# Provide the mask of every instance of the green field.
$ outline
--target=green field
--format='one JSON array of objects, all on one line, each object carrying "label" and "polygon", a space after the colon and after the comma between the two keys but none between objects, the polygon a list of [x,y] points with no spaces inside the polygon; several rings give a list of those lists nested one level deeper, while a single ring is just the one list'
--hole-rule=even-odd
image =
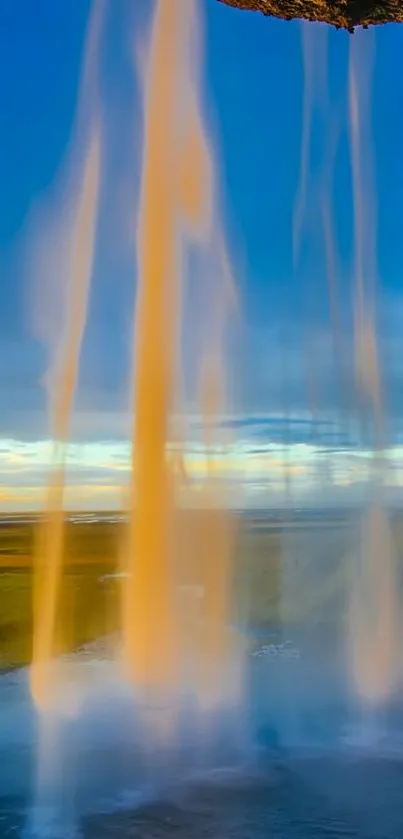
[{"label": "green field", "polygon": [[[66,526],[66,556],[70,557],[63,576],[60,621],[64,627],[62,649],[73,649],[101,635],[116,629],[119,595],[117,582],[112,580],[103,582],[102,577],[114,570],[116,564],[118,528],[106,522],[95,526],[84,523]],[[32,611],[33,559],[38,523],[22,523],[17,519],[12,523],[0,523],[0,670],[26,664],[30,661],[32,646]]]},{"label": "green field", "polygon": [[[60,645],[61,650],[71,650],[102,635],[115,631],[119,628],[120,616],[121,581],[110,576],[117,570],[117,562],[124,540],[124,525],[105,521],[90,523],[84,521],[66,525],[65,553],[66,561],[63,576],[59,619],[63,629],[63,641]],[[0,523],[0,670],[27,664],[30,660],[32,647],[32,610],[33,560],[38,523],[25,523],[17,520],[12,523]],[[280,552],[279,535],[263,533],[253,528],[237,527],[234,542],[232,577],[232,591],[246,593],[253,601],[256,620],[272,619],[276,609]],[[190,514],[180,526],[181,543],[178,547],[177,579],[183,584],[200,584],[202,564],[200,534],[204,522]],[[251,576],[246,575],[245,557],[255,570]],[[239,598],[241,608],[243,598]]]},{"label": "green field", "polygon": [[[235,523],[230,581],[234,621],[247,620],[252,624],[262,626],[276,624],[281,613],[284,620],[298,622],[307,618],[328,623],[343,616],[346,600],[346,582],[352,547],[351,528],[342,523],[313,523],[308,521],[282,532],[277,523],[255,522],[241,516]],[[85,643],[119,628],[120,614],[121,580],[109,577],[117,570],[117,559],[124,544],[124,525],[105,521],[94,523],[82,521],[66,525],[66,564],[64,569],[59,617],[63,630],[62,650],[73,650]],[[31,656],[32,634],[32,560],[38,523],[26,524],[17,520],[12,523],[0,523],[0,670],[27,664]],[[184,586],[203,583],[203,534],[208,524],[203,517],[190,513],[183,517],[179,531],[181,535],[176,554],[178,582]],[[403,528],[401,519],[394,522],[395,545],[403,545]]]}]

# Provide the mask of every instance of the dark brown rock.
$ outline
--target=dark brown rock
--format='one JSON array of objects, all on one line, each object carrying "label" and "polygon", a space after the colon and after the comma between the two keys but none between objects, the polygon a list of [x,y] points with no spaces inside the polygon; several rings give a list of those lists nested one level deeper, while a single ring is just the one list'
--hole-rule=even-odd
[{"label": "dark brown rock", "polygon": [[403,22],[403,0],[220,0],[228,5],[239,9],[259,11],[265,15],[285,19],[297,18],[324,22],[351,31],[357,26],[367,27],[388,22]]}]

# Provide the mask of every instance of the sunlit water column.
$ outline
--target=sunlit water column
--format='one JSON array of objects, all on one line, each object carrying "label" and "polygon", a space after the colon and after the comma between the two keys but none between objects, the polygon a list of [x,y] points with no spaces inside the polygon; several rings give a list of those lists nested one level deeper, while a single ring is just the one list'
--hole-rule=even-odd
[{"label": "sunlit water column", "polygon": [[[222,351],[227,315],[234,293],[228,258],[222,239],[220,215],[216,203],[213,158],[202,112],[200,75],[201,59],[199,4],[191,0],[157,0],[145,86],[144,150],[138,238],[138,282],[135,321],[134,374],[134,404],[127,568],[129,572],[124,589],[123,611],[124,663],[145,721],[145,750],[154,775],[164,758],[160,746],[176,743],[183,720],[182,710],[185,690],[194,714],[193,743],[199,738],[195,730],[207,732],[199,716],[213,714],[226,703],[237,701],[229,674],[229,595],[232,536],[228,500],[219,472],[214,472],[211,435],[222,411],[225,388]],[[173,481],[167,450],[173,430],[173,418],[182,379],[183,320],[190,316],[199,326],[202,317],[204,340],[199,359],[213,358],[203,383],[200,410],[205,433],[209,468],[199,502],[189,513],[177,511],[178,477]],[[186,526],[189,556],[184,558],[190,569],[198,565],[202,596],[198,604],[198,616],[184,636],[185,619],[178,590],[177,535],[174,528]],[[184,282],[203,286],[199,296],[204,306],[202,311],[184,311]],[[203,276],[185,276],[190,247],[198,263],[206,266]],[[189,484],[181,495],[189,498],[192,490]],[[159,751],[153,761],[153,744]]]},{"label": "sunlit water column", "polygon": [[[90,19],[73,143],[73,157],[84,152],[78,187],[72,210],[72,220],[66,232],[69,249],[67,267],[60,264],[67,254],[60,252],[58,270],[68,278],[68,289],[60,289],[59,306],[63,308],[61,331],[55,347],[51,347],[50,370],[48,377],[50,430],[53,446],[50,478],[47,490],[43,521],[39,526],[35,555],[34,580],[34,609],[33,652],[30,679],[32,697],[39,712],[39,737],[36,782],[32,813],[27,826],[27,836],[50,835],[56,839],[74,835],[75,817],[73,801],[72,752],[65,736],[66,720],[75,715],[77,698],[64,684],[66,673],[57,657],[64,646],[71,616],[65,614],[62,595],[63,567],[67,559],[65,555],[65,511],[66,463],[82,344],[86,322],[94,253],[100,174],[100,134],[96,114],[96,60],[102,16],[102,3],[95,3]],[[78,174],[70,169],[69,176]]]},{"label": "sunlit water column", "polygon": [[[34,622],[33,655],[30,678],[32,695],[40,713],[40,735],[38,759],[37,800],[35,804],[33,832],[41,833],[49,819],[56,839],[66,823],[71,832],[70,818],[74,820],[73,808],[67,803],[72,779],[62,779],[59,770],[65,756],[61,753],[60,734],[61,719],[66,713],[68,718],[75,713],[75,697],[72,704],[65,705],[69,690],[64,686],[65,672],[57,657],[63,647],[63,635],[68,626],[69,616],[64,616],[64,625],[61,620],[63,566],[64,562],[64,502],[66,478],[66,458],[81,346],[85,324],[92,263],[99,176],[99,137],[94,135],[87,155],[81,195],[78,202],[74,237],[71,276],[71,294],[66,317],[66,327],[57,373],[53,381],[51,398],[54,445],[53,471],[47,493],[45,516],[38,538],[34,586]],[[63,774],[67,774],[66,765]]]},{"label": "sunlit water column", "polygon": [[88,151],[83,178],[82,192],[77,205],[72,251],[71,285],[65,324],[65,332],[51,383],[50,401],[51,407],[51,429],[54,442],[53,457],[53,469],[47,494],[45,517],[38,540],[35,574],[35,592],[33,658],[31,669],[31,687],[33,698],[38,707],[45,709],[48,701],[52,702],[56,674],[54,657],[57,652],[57,642],[62,643],[62,639],[57,637],[58,631],[63,632],[63,627],[57,628],[58,609],[60,609],[60,591],[64,553],[64,501],[66,478],[66,458],[81,348],[86,320],[90,278],[91,277],[99,178],[99,137],[94,134]]},{"label": "sunlit water column", "polygon": [[349,641],[353,679],[358,696],[366,706],[375,707],[389,697],[396,683],[397,671],[399,598],[395,551],[384,488],[386,462],[384,451],[386,443],[377,339],[376,302],[376,224],[376,194],[373,185],[373,168],[371,135],[371,97],[372,69],[375,58],[373,34],[365,31],[356,33],[350,42],[349,94],[351,150],[353,181],[355,249],[355,333],[357,396],[361,420],[369,422],[373,437],[373,460],[368,481],[368,508],[362,519],[360,545],[352,572],[350,607],[350,628]]},{"label": "sunlit water column", "polygon": [[135,324],[134,409],[128,562],[129,571],[124,598],[124,656],[127,668],[143,698],[173,696],[177,690],[180,670],[172,531],[174,502],[166,452],[173,406],[177,391],[180,324],[182,301],[181,256],[184,240],[191,238],[204,245],[209,241],[212,215],[211,163],[206,134],[200,112],[197,61],[199,57],[197,38],[199,24],[194,1],[184,4],[179,0],[157,0],[154,18],[145,90],[145,133],[138,247],[138,283]]},{"label": "sunlit water column", "polygon": [[178,156],[177,110],[183,19],[178,0],[169,3],[159,2],[156,8],[146,86],[146,115],[139,243],[139,279],[136,317],[135,402],[132,454],[132,479],[130,505],[129,565],[131,573],[125,590],[124,637],[126,662],[136,682],[143,688],[168,689],[175,678],[175,644],[173,589],[169,535],[169,477],[165,450],[171,401],[175,379],[175,348],[176,314],[179,285],[177,198]]}]

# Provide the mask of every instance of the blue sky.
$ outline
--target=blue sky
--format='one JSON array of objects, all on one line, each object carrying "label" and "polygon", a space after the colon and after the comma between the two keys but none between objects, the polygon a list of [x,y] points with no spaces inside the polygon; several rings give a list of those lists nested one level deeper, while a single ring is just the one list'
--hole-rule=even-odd
[{"label": "blue sky", "polygon": [[[353,239],[350,156],[348,142],[347,69],[350,35],[314,25],[309,30],[314,50],[314,104],[300,258],[293,253],[293,220],[300,179],[304,79],[302,53],[302,25],[235,11],[214,0],[200,0],[205,30],[204,102],[218,170],[222,212],[243,315],[231,368],[231,398],[229,404],[236,470],[257,486],[261,497],[276,497],[285,475],[278,465],[284,454],[284,409],[291,416],[287,436],[294,471],[305,488],[313,486],[319,446],[326,448],[336,470],[354,473],[356,460],[346,453],[359,443],[353,422],[340,420],[340,410],[347,405],[338,388],[326,291],[326,260],[321,202],[325,191],[334,226],[335,267],[344,334],[346,390],[351,387]],[[47,365],[46,347],[38,340],[37,316],[56,321],[60,314],[48,308],[52,291],[43,292],[40,301],[34,287],[42,270],[50,274],[56,288],[62,254],[58,250],[58,224],[72,168],[71,147],[90,0],[4,0],[0,12],[1,63],[0,86],[0,267],[2,288],[0,312],[0,507],[37,506],[49,459],[46,395],[41,384]],[[134,235],[142,143],[141,64],[152,5],[151,0],[104,0],[105,19],[97,72],[101,106],[103,146],[103,173],[89,322],[83,348],[71,460],[72,505],[114,505],[127,475],[127,403],[135,278]],[[353,36],[358,50],[363,39],[374,37],[376,57],[364,158],[372,151],[375,160],[373,190],[368,177],[364,199],[377,213],[377,226],[373,237],[379,297],[379,339],[394,460],[401,460],[402,422],[403,212],[403,77],[401,70],[403,28],[388,26]],[[334,167],[329,169],[329,152],[334,141]],[[196,431],[188,449],[198,445]]]}]

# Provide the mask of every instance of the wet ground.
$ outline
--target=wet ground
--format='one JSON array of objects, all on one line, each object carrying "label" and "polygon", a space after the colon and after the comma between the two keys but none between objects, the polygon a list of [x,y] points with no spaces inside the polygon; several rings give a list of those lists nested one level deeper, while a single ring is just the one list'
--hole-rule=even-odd
[{"label": "wet ground", "polygon": [[[81,835],[86,839],[108,839],[113,836],[122,839],[158,839],[174,837],[181,839],[306,839],[400,839],[403,834],[403,761],[382,759],[371,756],[338,757],[323,756],[271,762],[264,772],[250,776],[223,777],[186,789],[175,790],[151,804],[88,817],[81,823]],[[0,818],[0,837],[22,837],[27,814],[20,799],[2,799]]]},{"label": "wet ground", "polygon": [[[114,664],[102,660],[102,644],[70,658],[65,666],[73,668],[66,684],[75,680],[83,694],[78,715],[67,690],[62,690],[63,723],[56,722],[55,758],[50,774],[52,781],[41,801],[56,803],[56,811],[63,810],[62,826],[39,819],[40,829],[35,835],[54,839],[73,839],[78,828],[83,839],[176,837],[186,839],[338,839],[400,839],[403,835],[403,716],[399,693],[382,711],[364,711],[351,701],[340,647],[322,637],[299,634],[299,645],[275,632],[271,638],[261,638],[254,655],[249,655],[244,704],[231,723],[226,712],[209,729],[201,727],[196,737],[193,722],[184,733],[182,746],[176,755],[147,751],[153,783],[143,783],[148,771],[143,752],[138,751],[139,728],[133,730],[133,710],[128,697],[117,685]],[[31,805],[37,755],[38,723],[30,702],[26,671],[17,671],[0,679],[0,837],[31,838],[26,831],[32,817]],[[206,731],[214,731],[206,748]]]},{"label": "wet ground", "polygon": [[198,839],[230,839],[309,839],[353,837],[357,839],[399,839],[403,834],[403,809],[402,798],[403,764],[399,762],[383,761],[372,758],[338,759],[322,757],[318,759],[273,763],[267,770],[267,776],[258,777],[196,788],[186,794],[130,814],[112,815],[91,820],[85,825],[85,836],[89,839],[103,839],[107,837],[148,837],[154,839],[165,836]]}]

